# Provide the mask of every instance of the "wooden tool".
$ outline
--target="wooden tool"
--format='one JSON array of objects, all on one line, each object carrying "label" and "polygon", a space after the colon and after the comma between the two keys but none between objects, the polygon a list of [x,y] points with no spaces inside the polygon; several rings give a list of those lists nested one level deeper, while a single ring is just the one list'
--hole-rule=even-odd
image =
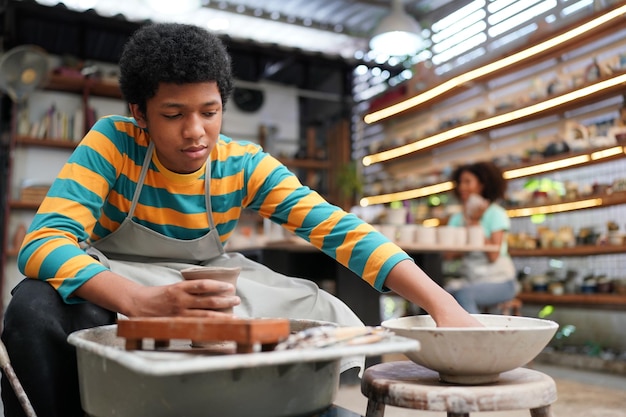
[{"label": "wooden tool", "polygon": [[243,319],[239,318],[225,319],[178,317],[150,317],[146,318],[131,318],[118,320],[117,335],[126,339],[125,346],[127,350],[143,350],[143,339],[154,339],[155,348],[168,348],[172,339],[188,339],[205,342],[236,342],[236,353],[250,353],[254,351],[254,345],[260,344],[262,352],[272,350],[281,341],[286,339],[290,333],[290,324],[288,319]]}]

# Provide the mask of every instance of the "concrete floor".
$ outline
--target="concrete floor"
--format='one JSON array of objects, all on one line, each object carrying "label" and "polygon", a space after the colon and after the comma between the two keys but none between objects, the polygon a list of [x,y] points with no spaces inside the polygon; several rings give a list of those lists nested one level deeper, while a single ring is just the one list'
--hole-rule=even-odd
[{"label": "concrete floor", "polygon": [[[580,370],[538,363],[533,363],[532,368],[550,375],[556,381],[558,399],[552,407],[553,417],[626,417],[626,375],[618,375]],[[335,404],[360,415],[365,415],[367,403],[367,399],[360,393],[360,385],[352,378],[352,383],[342,384],[337,394]],[[413,410],[388,406],[385,409],[385,417],[446,417],[446,413]],[[529,410],[517,410],[505,412],[492,412],[472,413],[471,417],[529,417]],[[1,401],[0,403],[0,416],[4,416]]]},{"label": "concrete floor", "polygon": [[[626,417],[626,375],[617,375],[580,370],[538,363],[533,363],[532,368],[550,375],[556,381],[558,399],[552,406],[553,417]],[[361,394],[359,385],[341,385],[335,403],[342,407],[360,414],[365,415],[367,403],[367,399]],[[385,417],[446,417],[446,412],[420,411],[388,406],[385,409]],[[472,413],[471,416],[496,417],[526,417],[530,415],[528,410],[517,410],[505,412],[490,412]]]}]

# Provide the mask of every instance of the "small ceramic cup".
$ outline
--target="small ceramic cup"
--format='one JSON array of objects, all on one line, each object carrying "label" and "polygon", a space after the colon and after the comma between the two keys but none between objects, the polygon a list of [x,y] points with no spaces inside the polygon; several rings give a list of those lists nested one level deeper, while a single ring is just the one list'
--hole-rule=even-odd
[{"label": "small ceramic cup", "polygon": [[438,245],[443,246],[453,246],[458,244],[457,239],[456,227],[450,226],[438,226],[436,229],[437,237],[437,241]]},{"label": "small ceramic cup", "polygon": [[[230,283],[235,286],[241,269],[240,267],[191,267],[180,271],[185,280],[211,279]],[[229,347],[228,343],[223,342],[195,340],[191,339],[191,347],[196,348],[201,348],[212,351],[219,351]],[[233,307],[218,310],[217,311],[233,314]]]},{"label": "small ceramic cup", "polygon": [[415,235],[417,244],[430,245],[435,245],[437,241],[436,227],[429,227],[418,225]]},{"label": "small ceramic cup", "polygon": [[468,241],[469,246],[474,247],[480,247],[484,246],[485,242],[485,237],[484,232],[482,226],[479,225],[475,226],[471,226],[467,227]]},{"label": "small ceramic cup", "polygon": [[396,225],[386,224],[382,224],[381,227],[380,232],[386,237],[393,242],[395,242],[397,237],[396,235],[397,233],[397,227]]},{"label": "small ceramic cup", "polygon": [[[240,267],[191,267],[180,271],[185,280],[211,279],[229,283],[235,286],[241,269]],[[217,310],[219,311],[232,314],[234,309],[232,308]]]},{"label": "small ceramic cup", "polygon": [[397,231],[398,238],[398,242],[402,244],[414,244],[416,240],[416,235],[417,225],[407,224],[408,225],[398,226]]}]

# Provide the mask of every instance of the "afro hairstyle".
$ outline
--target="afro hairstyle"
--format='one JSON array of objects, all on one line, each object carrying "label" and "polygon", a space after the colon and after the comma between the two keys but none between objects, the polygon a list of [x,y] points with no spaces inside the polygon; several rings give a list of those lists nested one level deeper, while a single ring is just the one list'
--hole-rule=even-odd
[{"label": "afro hairstyle", "polygon": [[[482,197],[492,202],[497,200],[503,198],[507,188],[507,182],[504,178],[500,169],[493,162],[477,162],[477,163],[458,166],[454,171],[451,178],[457,186],[459,183],[461,174],[464,172],[469,172],[476,176],[478,180],[483,186]],[[459,198],[458,187],[455,187],[454,194]]]},{"label": "afro hairstyle", "polygon": [[230,57],[223,42],[214,34],[195,25],[171,23],[156,23],[142,26],[131,36],[125,45],[119,62],[120,70],[120,87],[125,100],[129,103],[138,105],[140,110],[145,113],[147,100],[155,96],[160,83],[189,84],[187,83],[216,82],[224,108],[232,91],[234,84]]}]

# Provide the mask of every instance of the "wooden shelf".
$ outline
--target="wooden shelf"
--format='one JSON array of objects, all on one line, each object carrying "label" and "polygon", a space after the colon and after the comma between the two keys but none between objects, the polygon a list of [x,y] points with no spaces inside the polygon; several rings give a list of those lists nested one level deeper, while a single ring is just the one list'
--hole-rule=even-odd
[{"label": "wooden shelf", "polygon": [[[575,98],[560,105],[533,112],[532,114],[521,116],[503,118],[503,120],[497,124],[473,129],[471,133],[463,135],[457,134],[449,139],[444,141],[412,152],[393,159],[379,162],[382,164],[391,164],[404,162],[413,158],[418,154],[455,143],[472,135],[490,131],[495,129],[522,123],[529,120],[533,120],[564,113],[575,108],[579,108],[594,102],[598,102],[623,93],[625,83],[620,83],[596,92],[580,97]],[[589,83],[562,94],[550,96],[543,100],[537,101],[524,106],[508,109],[485,117],[481,119],[477,119],[445,129],[435,132],[410,142],[417,142],[441,134],[454,131],[466,125],[471,125],[478,122],[507,114],[522,113],[526,109],[539,104],[545,103],[558,97],[567,95],[592,85],[599,84],[607,80],[619,77],[625,75],[626,71],[622,71],[614,73],[610,76],[606,76],[593,83]],[[399,148],[398,146],[386,149],[382,149],[376,152],[377,153]]]},{"label": "wooden shelf", "polygon": [[[353,206],[352,196],[343,195],[339,175],[340,167],[350,163],[350,126],[348,120],[342,119],[329,126],[318,127],[308,126],[305,130],[305,137],[297,139],[299,148],[297,154],[299,158],[274,156],[281,163],[294,173],[303,185],[307,186],[319,193],[331,203],[348,210]],[[261,147],[267,148],[266,142],[271,140],[268,136],[268,128],[261,124],[258,135],[258,142]],[[317,138],[323,138],[324,156],[320,152],[320,146]]]},{"label": "wooden shelf", "polygon": [[319,170],[329,169],[330,165],[329,161],[325,160],[303,159],[289,159],[279,158],[280,162],[286,166],[290,168],[321,169]]},{"label": "wooden shelf", "polygon": [[75,76],[77,77],[68,76],[51,73],[49,76],[44,88],[48,90],[62,91],[76,93],[82,93],[85,87],[85,79],[81,77]]},{"label": "wooden shelf", "polygon": [[[619,143],[608,147],[590,148],[579,151],[573,151],[562,153],[549,157],[545,157],[519,164],[504,166],[501,167],[502,171],[508,171],[536,166],[558,161],[565,159],[574,158],[580,156],[603,152],[618,146],[622,146],[625,144]],[[563,171],[570,169],[575,169],[581,166],[588,166],[608,162],[626,157],[626,150],[624,150],[620,153],[602,158],[592,159],[581,164],[556,168],[541,174],[532,174],[531,176],[542,175],[546,173]],[[524,176],[518,178],[524,178],[529,176]]]},{"label": "wooden shelf", "polygon": [[[460,252],[471,252],[475,251],[494,252],[499,250],[499,246],[495,245],[486,245],[479,247],[472,247],[468,245],[456,245],[450,246],[426,244],[408,244],[397,242],[394,243],[408,253],[437,253]],[[314,251],[319,251],[313,245],[301,238],[295,237],[290,239],[269,241],[258,243],[253,246],[230,246],[229,250],[233,251],[242,250],[279,249],[289,252]]]},{"label": "wooden shelf", "polygon": [[90,95],[104,97],[116,98],[121,99],[122,95],[120,89],[119,84],[117,83],[95,80],[87,80],[87,83],[89,90]]},{"label": "wooden shelf", "polygon": [[69,140],[65,139],[42,138],[42,139],[26,136],[19,136],[16,138],[16,142],[18,145],[29,146],[35,146],[55,148],[70,149],[74,149],[78,144]]},{"label": "wooden shelf", "polygon": [[[567,205],[594,199],[601,199],[601,204],[592,207],[578,206],[573,205],[570,209],[566,206],[556,211],[551,211],[548,213],[557,213],[580,210],[587,210],[595,208],[626,204],[626,190],[609,194],[595,194],[573,199],[565,199],[557,201],[552,201],[540,204],[525,206],[506,206],[505,210],[515,210],[534,209],[556,205]],[[526,217],[524,216],[514,216],[517,217]]]},{"label": "wooden shelf", "polygon": [[567,248],[552,248],[524,249],[510,248],[509,251],[510,256],[515,257],[565,257],[590,256],[612,254],[619,254],[626,253],[626,245],[581,245]]},{"label": "wooden shelf", "polygon": [[549,304],[589,307],[626,310],[626,295],[616,294],[570,294],[554,295],[547,293],[521,292],[517,297],[523,302],[527,304]]},{"label": "wooden shelf", "polygon": [[[606,150],[614,148],[618,146],[623,146],[623,144],[618,144],[607,147],[597,148],[592,148],[576,152],[568,152],[553,156],[530,161],[526,163],[501,167],[503,172],[511,170],[536,166],[579,156],[592,154],[593,153],[600,153]],[[626,157],[626,147],[623,151],[607,157],[596,159],[590,159],[589,161],[573,166],[568,166],[551,170],[542,174],[543,175],[548,173],[578,168],[582,166],[587,166],[612,161]],[[426,184],[418,188],[419,189],[439,184],[442,182],[435,182],[437,183]],[[506,207],[511,209],[526,208],[524,205],[519,207]],[[410,190],[403,190],[399,191],[395,191],[392,193],[410,191]],[[533,174],[524,177],[532,177],[540,174]],[[428,194],[422,197],[425,197],[432,194]],[[624,202],[619,202],[617,204],[621,204]]]},{"label": "wooden shelf", "polygon": [[87,93],[90,95],[115,98],[122,98],[118,83],[108,82],[103,82],[99,80],[80,77],[73,77],[51,73],[44,88],[48,90],[62,91],[76,93]]},{"label": "wooden shelf", "polygon": [[8,202],[11,209],[32,210],[36,210],[40,207],[40,203],[27,202],[25,201],[12,200]]},{"label": "wooden shelf", "polygon": [[[589,210],[595,208],[606,207],[616,205],[626,204],[626,191],[621,191],[610,194],[599,194],[582,197],[578,199],[572,199],[556,201],[552,201],[541,205],[525,206],[509,206],[503,207],[507,210],[520,210],[561,204],[574,203],[598,198],[602,199],[602,204],[594,207],[563,209],[553,213],[559,213],[578,210]],[[427,220],[437,220],[439,225],[446,225],[450,217],[434,217]],[[520,249],[514,249],[517,251],[523,251]],[[530,251],[535,251],[538,249],[527,250]],[[516,216],[520,218],[525,216]],[[531,257],[535,255],[527,255]]]}]

